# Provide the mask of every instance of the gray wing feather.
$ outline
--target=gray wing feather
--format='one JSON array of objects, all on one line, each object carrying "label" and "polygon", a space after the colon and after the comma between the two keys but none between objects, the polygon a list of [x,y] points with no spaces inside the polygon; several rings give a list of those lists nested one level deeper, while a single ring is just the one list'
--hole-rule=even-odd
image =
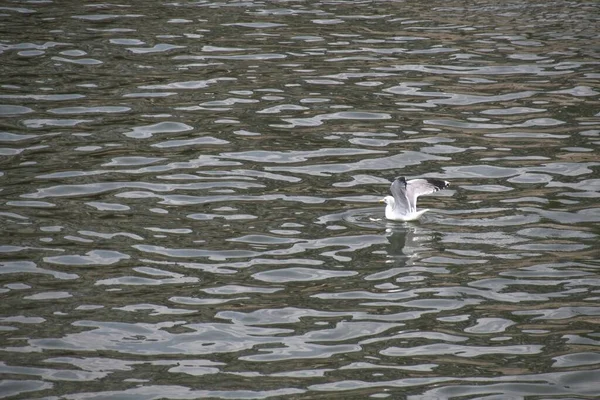
[{"label": "gray wing feather", "polygon": [[397,178],[391,183],[390,190],[392,195],[395,201],[395,205],[394,209],[396,209],[405,214],[409,213],[411,210],[409,199],[407,195],[407,182],[402,178]]},{"label": "gray wing feather", "polygon": [[406,188],[405,192],[408,202],[409,206],[412,211],[416,211],[417,198],[422,195],[430,194],[442,189],[444,189],[449,186],[449,182],[441,180],[435,179],[413,179],[406,182]]}]

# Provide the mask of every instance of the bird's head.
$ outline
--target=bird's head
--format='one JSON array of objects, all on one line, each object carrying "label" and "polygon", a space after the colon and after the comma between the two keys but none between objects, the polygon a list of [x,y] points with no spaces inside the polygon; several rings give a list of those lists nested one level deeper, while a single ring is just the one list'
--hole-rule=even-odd
[{"label": "bird's head", "polygon": [[380,203],[384,203],[388,205],[394,205],[395,201],[393,197],[394,196],[387,196],[379,200]]}]

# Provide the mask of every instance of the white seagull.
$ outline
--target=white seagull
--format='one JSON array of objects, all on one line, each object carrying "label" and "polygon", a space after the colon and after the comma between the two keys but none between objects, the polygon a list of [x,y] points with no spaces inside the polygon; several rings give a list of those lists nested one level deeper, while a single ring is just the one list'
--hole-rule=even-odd
[{"label": "white seagull", "polygon": [[434,193],[439,190],[449,187],[449,182],[443,180],[433,179],[417,179],[407,180],[403,177],[397,177],[391,185],[390,190],[393,196],[387,196],[380,201],[386,203],[385,216],[388,219],[398,221],[413,221],[419,219],[428,209],[417,211],[417,198],[422,195]]}]

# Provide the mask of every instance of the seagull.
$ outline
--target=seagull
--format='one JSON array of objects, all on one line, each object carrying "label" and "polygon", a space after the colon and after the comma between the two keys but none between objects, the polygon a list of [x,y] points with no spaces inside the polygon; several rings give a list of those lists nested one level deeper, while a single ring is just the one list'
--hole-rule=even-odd
[{"label": "seagull", "polygon": [[430,194],[448,187],[450,182],[437,179],[412,179],[407,181],[404,177],[397,177],[391,185],[390,190],[393,196],[387,196],[379,201],[386,203],[385,213],[385,217],[390,220],[401,221],[413,221],[419,219],[428,209],[417,211],[417,198],[422,195]]}]

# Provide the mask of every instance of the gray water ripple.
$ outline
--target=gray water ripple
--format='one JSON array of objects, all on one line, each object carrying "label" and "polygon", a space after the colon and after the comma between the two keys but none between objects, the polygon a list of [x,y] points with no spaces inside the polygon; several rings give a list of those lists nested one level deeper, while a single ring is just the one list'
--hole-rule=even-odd
[{"label": "gray water ripple", "polygon": [[74,326],[90,327],[94,329],[79,333],[70,334],[60,339],[38,339],[30,340],[30,345],[35,348],[46,349],[85,349],[89,351],[111,350],[116,352],[133,355],[144,355],[159,354],[164,355],[185,353],[197,355],[221,353],[229,353],[251,348],[258,345],[272,343],[280,343],[282,339],[274,335],[289,333],[287,329],[248,327],[250,326],[237,327],[227,324],[185,324],[188,333],[170,334],[166,329],[181,325],[184,321],[178,321],[155,324],[142,324],[110,323],[91,321],[77,321]]},{"label": "gray water ripple", "polygon": [[[426,92],[422,92],[419,85],[412,84],[408,85],[403,85],[383,90],[385,92],[405,96],[434,97],[438,97],[442,99],[427,100],[424,104],[433,106],[440,105],[454,105],[458,106],[473,105],[485,103],[493,103],[513,100],[527,98],[535,95],[537,92],[530,91],[526,91],[518,93],[512,93],[500,95],[473,95],[450,93]],[[420,105],[418,102],[413,105]]]},{"label": "gray water ripple", "polygon": [[[135,182],[102,182],[90,184],[86,184],[58,185],[40,189],[35,193],[31,193],[23,194],[21,197],[37,199],[46,198],[82,196],[87,196],[133,188],[147,189],[151,192],[145,192],[152,196],[154,192],[171,192],[183,189],[188,190],[197,190],[223,188],[262,188],[263,185],[245,182],[209,182],[178,184],[172,183],[168,184]],[[120,195],[123,196],[128,192],[121,192]],[[193,199],[196,196],[188,196]]]},{"label": "gray water ripple", "polygon": [[43,208],[49,208],[56,207],[56,204],[48,202],[38,201],[9,201],[5,203],[7,204],[6,205],[17,207],[22,207]]},{"label": "gray water ripple", "polygon": [[501,333],[506,331],[510,327],[517,324],[513,321],[501,318],[480,318],[475,325],[465,329],[465,332],[469,333],[482,334]]},{"label": "gray water ripple", "polygon": [[592,272],[584,271],[594,267],[590,264],[571,262],[555,262],[550,264],[537,264],[521,268],[517,271],[507,271],[500,274],[500,276],[529,277],[574,277],[592,275]]},{"label": "gray water ripple", "polygon": [[113,309],[128,312],[137,312],[144,311],[142,312],[152,311],[148,314],[152,316],[165,315],[182,315],[195,313],[195,311],[186,309],[176,309],[158,305],[152,304],[133,304],[122,307],[116,307]]},{"label": "gray water ripple", "polygon": [[183,123],[166,121],[155,124],[145,126],[135,127],[132,131],[124,133],[124,135],[131,138],[140,139],[146,139],[151,137],[155,134],[160,133],[168,133],[189,131],[194,129],[193,127]]},{"label": "gray water ripple", "polygon": [[[600,341],[595,340],[591,338],[585,337],[578,335],[564,335],[564,339],[566,340],[566,343],[573,344],[589,345],[596,346],[600,345]],[[597,333],[590,333],[590,336],[598,336]]]},{"label": "gray water ripple", "polygon": [[69,293],[67,292],[59,292],[56,291],[52,292],[45,292],[37,293],[33,295],[23,297],[24,300],[32,300],[37,301],[41,300],[44,301],[62,299],[69,298],[73,296]]},{"label": "gray water ripple", "polygon": [[495,108],[481,111],[481,114],[490,115],[499,115],[503,116],[510,115],[516,115],[534,113],[543,112],[547,112],[547,110],[542,108],[522,107],[510,107],[508,108]]},{"label": "gray water ripple", "polygon": [[166,90],[177,89],[192,90],[208,88],[210,86],[218,83],[222,81],[235,81],[237,78],[225,77],[219,77],[221,78],[207,79],[209,80],[186,81],[174,82],[165,84],[147,85],[142,85],[138,87],[138,89],[157,90]]},{"label": "gray water ripple", "polygon": [[168,140],[161,142],[152,144],[151,147],[164,148],[182,147],[189,146],[194,146],[217,145],[223,145],[231,143],[226,140],[219,139],[209,136],[202,136],[197,138],[189,139],[172,140]]},{"label": "gray water ripple", "polygon": [[260,281],[274,283],[297,282],[308,281],[313,282],[326,279],[346,277],[356,275],[356,272],[348,271],[329,271],[316,269],[300,268],[291,268],[287,268],[278,270],[272,270],[258,273],[253,275],[253,278]]},{"label": "gray water ripple", "polygon": [[578,367],[590,365],[600,364],[600,356],[598,353],[586,352],[577,353],[560,356],[554,358],[554,362],[553,367],[558,368],[563,368],[576,366]]},{"label": "gray water ripple", "polygon": [[268,390],[209,390],[191,389],[187,386],[167,385],[160,385],[152,385],[126,389],[109,391],[87,392],[76,395],[69,396],[68,399],[79,400],[98,400],[106,398],[125,397],[131,397],[137,400],[154,400],[158,398],[172,399],[185,398],[207,398],[236,399],[265,399],[275,397],[298,395],[306,392],[304,390],[293,388],[284,388]]},{"label": "gray water ripple", "polygon": [[596,222],[600,221],[600,208],[583,209],[572,212],[555,210],[546,210],[528,207],[521,208],[524,211],[535,213],[542,217],[559,223],[568,224],[572,224],[588,222]]},{"label": "gray water ripple", "polygon": [[[286,54],[276,53],[253,53],[251,54],[225,55],[193,55],[195,56],[186,55],[178,56],[174,57],[174,60],[228,60],[251,61],[274,60],[284,59],[288,58]],[[235,79],[234,77],[229,79]]]},{"label": "gray water ripple", "polygon": [[543,350],[543,346],[539,345],[503,346],[471,346],[443,344],[433,344],[408,348],[390,347],[381,351],[381,355],[396,357],[416,357],[423,356],[450,355],[467,358],[495,354],[520,355],[537,354]]},{"label": "gray water ripple", "polygon": [[29,128],[36,129],[50,127],[74,127],[78,125],[93,122],[93,120],[83,119],[50,119],[38,118],[36,119],[31,119],[23,120],[22,124]]},{"label": "gray water ripple", "polygon": [[274,288],[268,287],[247,286],[235,285],[225,285],[225,286],[203,289],[202,291],[210,294],[225,295],[233,294],[250,293],[275,293],[284,289],[275,287]]},{"label": "gray water ripple", "polygon": [[[540,221],[539,215],[529,214],[502,216],[487,218],[444,218],[443,220],[439,220],[439,223],[446,225],[460,226],[483,227],[517,226],[531,224]],[[533,209],[527,209],[527,211],[533,211]]]},{"label": "gray water ripple", "polygon": [[362,291],[349,291],[351,292],[331,293],[321,293],[312,296],[315,298],[331,300],[344,300],[348,299],[363,300],[367,299],[372,300],[385,299],[389,301],[403,300],[412,298],[417,297],[417,294],[409,291],[405,292],[394,292],[374,293]]},{"label": "gray water ripple", "polygon": [[52,389],[55,385],[53,383],[35,380],[23,379],[17,380],[7,379],[0,382],[0,391],[6,396],[11,396],[18,395],[29,392],[35,392]]},{"label": "gray water ripple", "polygon": [[[157,203],[165,205],[174,205],[181,206],[186,205],[209,204],[223,203],[228,204],[239,202],[248,202],[252,203],[260,200],[268,202],[275,200],[281,200],[287,202],[297,202],[303,204],[321,204],[326,202],[327,199],[311,196],[265,195],[259,196],[241,195],[237,196],[229,195],[198,196],[184,195],[161,195],[153,192],[141,191],[128,191],[115,194],[115,197],[130,199],[147,199],[151,198],[162,199]],[[191,214],[201,218],[202,214]]]},{"label": "gray water ripple", "polygon": [[33,138],[37,138],[37,135],[19,134],[8,132],[0,132],[0,142],[16,142]]},{"label": "gray water ripple", "polygon": [[54,278],[62,280],[69,280],[78,279],[80,275],[60,272],[48,269],[38,267],[35,262],[25,261],[7,261],[5,262],[1,262],[2,269],[0,270],[0,274],[43,274],[52,275]]},{"label": "gray water ripple", "polygon": [[[171,262],[170,265],[175,265],[190,269],[191,270],[200,270],[206,272],[218,274],[224,274],[228,275],[237,273],[240,270],[261,266],[269,268],[268,266],[274,265],[278,266],[285,265],[292,265],[296,266],[300,265],[307,266],[319,266],[324,264],[324,261],[306,258],[271,259],[258,257],[243,261],[224,262],[217,264],[213,262],[208,263],[194,262]],[[156,263],[159,261],[147,259],[143,259],[144,262],[150,263]]]},{"label": "gray water ripple", "polygon": [[132,157],[118,157],[112,158],[110,162],[101,165],[105,167],[110,166],[132,166],[153,164],[165,160],[165,158],[153,157],[134,156]]},{"label": "gray water ripple", "polygon": [[[425,121],[427,124],[439,126],[444,126],[463,129],[484,129],[488,130],[493,129],[502,129],[517,128],[537,126],[552,126],[564,124],[564,122],[551,119],[545,119],[541,118],[526,121],[522,123],[510,125],[506,124],[499,124],[476,122],[465,122],[453,120],[429,120]],[[524,132],[493,133],[486,134],[486,137],[507,138],[518,138],[563,139],[568,138],[569,135],[552,134],[548,133]]]},{"label": "gray water ripple", "polygon": [[4,117],[17,115],[26,114],[34,112],[34,109],[28,107],[15,105],[4,104],[0,104],[0,117]]},{"label": "gray water ripple", "polygon": [[262,349],[264,354],[245,356],[239,358],[244,361],[265,362],[274,362],[288,360],[296,360],[322,358],[331,358],[337,355],[356,352],[360,351],[361,347],[357,345],[346,344],[332,345],[327,346],[307,343],[300,344],[296,344],[292,347]]},{"label": "gray water ripple", "polygon": [[338,157],[364,155],[379,154],[386,153],[383,151],[379,151],[362,149],[342,148],[325,148],[313,151],[294,151],[284,152],[262,151],[251,151],[235,153],[221,153],[221,157],[230,159],[257,162],[282,164],[289,163],[299,163],[307,161],[312,158],[327,157]]},{"label": "gray water ripple", "polygon": [[502,383],[495,383],[471,385],[449,385],[442,388],[438,388],[427,390],[420,396],[412,396],[411,399],[425,399],[438,396],[443,397],[462,395],[486,395],[486,397],[492,396],[500,393],[504,396],[508,396],[519,398],[530,395],[534,396],[542,394],[552,395],[577,396],[593,395],[595,389],[588,382],[590,377],[598,370],[584,370],[579,372],[565,373],[544,374],[540,378],[542,382],[538,382],[534,379],[524,379],[517,376],[508,376],[501,378]]},{"label": "gray water ripple", "polygon": [[290,307],[277,309],[265,309],[249,312],[225,311],[217,313],[217,318],[229,320],[236,323],[240,323],[244,325],[270,325],[293,324],[300,321],[303,318],[311,317],[318,318],[329,318],[342,317],[349,314],[342,312],[323,311]]},{"label": "gray water ripple", "polygon": [[62,101],[82,99],[86,97],[85,95],[77,93],[73,93],[69,94],[65,93],[66,94],[6,94],[0,95],[0,99],[28,100],[43,101]]},{"label": "gray water ripple", "polygon": [[137,14],[89,14],[85,15],[74,15],[70,18],[83,20],[88,21],[97,21],[110,19],[129,18],[138,18],[143,17],[143,15]]},{"label": "gray water ripple", "polygon": [[154,53],[167,52],[171,50],[178,49],[182,49],[187,47],[183,46],[174,45],[166,43],[158,43],[151,47],[129,47],[126,49],[134,54],[143,54]]},{"label": "gray water ripple", "polygon": [[55,114],[90,114],[113,113],[122,113],[126,112],[131,111],[131,108],[123,106],[104,106],[86,107],[80,106],[78,107],[66,107],[51,109],[47,110],[48,113]]},{"label": "gray water ripple", "polygon": [[171,258],[207,258],[212,261],[220,261],[235,258],[249,258],[258,256],[263,253],[259,252],[246,250],[208,250],[184,248],[180,249],[170,248],[166,248],[161,246],[151,245],[133,245],[132,247],[144,253],[157,254]]},{"label": "gray water ripple", "polygon": [[280,237],[272,235],[247,235],[242,237],[234,238],[227,239],[228,241],[252,244],[268,245],[285,244],[292,244],[305,241],[298,238],[284,237]]},{"label": "gray water ripple", "polygon": [[522,311],[514,311],[513,314],[520,316],[527,316],[531,315],[535,316],[532,320],[561,320],[581,316],[592,316],[592,317],[600,315],[600,307],[584,306],[578,307],[560,307],[553,309],[541,309]]},{"label": "gray water ripple", "polygon": [[284,174],[277,174],[258,170],[242,169],[228,169],[230,170],[210,171],[202,171],[203,175],[226,177],[230,176],[235,177],[253,177],[281,182],[296,183],[300,182],[302,179]]},{"label": "gray water ripple", "polygon": [[396,65],[389,67],[376,67],[375,70],[380,71],[389,71],[393,72],[404,71],[411,71],[420,72],[437,75],[488,75],[492,76],[513,75],[555,76],[568,75],[574,71],[568,70],[555,70],[559,64],[542,66],[538,65],[526,64],[507,66],[475,67],[470,67],[443,65],[423,65],[405,64],[403,65]]},{"label": "gray water ripple", "polygon": [[52,57],[52,60],[55,61],[72,64],[83,65],[99,65],[104,63],[100,60],[95,59],[91,58],[85,58],[71,59],[63,57],[55,57]]},{"label": "gray water ripple", "polygon": [[346,120],[384,120],[392,118],[390,114],[385,113],[381,113],[353,111],[354,112],[340,112],[323,114],[307,118],[282,118],[283,121],[288,123],[288,125],[282,125],[277,127],[285,128],[308,127],[321,126],[325,121]]},{"label": "gray water ripple", "polygon": [[[356,390],[363,390],[371,388],[408,388],[418,386],[423,386],[424,393],[420,395],[412,395],[410,399],[449,398],[458,395],[494,395],[499,393],[511,396],[538,395],[542,393],[580,396],[594,395],[595,388],[590,379],[598,370],[582,370],[574,372],[559,372],[530,375],[508,375],[492,378],[475,378],[476,385],[466,383],[467,379],[462,378],[438,377],[416,378],[406,378],[373,382],[368,382],[363,380],[341,381],[310,386],[309,389],[317,391],[336,392]],[[440,385],[440,383],[458,380],[461,384]],[[426,386],[436,386],[428,390]]]},{"label": "gray water ripple", "polygon": [[59,256],[45,257],[44,261],[51,264],[78,266],[103,265],[109,265],[117,263],[124,259],[128,259],[131,257],[118,251],[98,250],[93,250],[84,255],[63,255]]},{"label": "gray water ripple", "polygon": [[122,276],[114,278],[102,279],[95,282],[95,285],[100,286],[141,286],[145,287],[149,286],[170,285],[179,285],[189,283],[195,283],[199,282],[199,278],[181,276],[173,278],[150,278],[135,276]]},{"label": "gray water ripple", "polygon": [[351,163],[314,164],[303,167],[266,167],[266,171],[285,171],[297,174],[304,174],[316,176],[329,176],[332,174],[338,174],[347,173],[355,171],[369,171],[396,170],[434,160],[442,161],[449,159],[446,157],[442,157],[414,151],[403,151],[401,154],[385,157],[365,159]]},{"label": "gray water ripple", "polygon": [[[116,170],[118,169],[107,169],[109,170],[96,169],[88,171],[65,171],[40,175],[35,178],[40,179],[54,179],[111,174],[117,173],[134,174],[155,173],[187,169],[193,169],[205,166],[236,166],[241,164],[236,162],[222,161],[215,156],[207,157],[200,156],[198,159],[187,162],[179,162],[156,165],[145,168]],[[249,171],[240,169],[231,171],[200,171],[205,175],[239,175],[237,179],[243,179],[248,180],[248,178],[241,178],[244,176],[275,177],[279,179],[285,176],[278,174],[262,173],[259,171]],[[200,175],[188,175],[181,174],[177,175],[171,175],[157,176],[157,178],[168,179],[191,179],[196,180],[200,179]],[[284,180],[293,181],[298,178],[288,177]]]}]

